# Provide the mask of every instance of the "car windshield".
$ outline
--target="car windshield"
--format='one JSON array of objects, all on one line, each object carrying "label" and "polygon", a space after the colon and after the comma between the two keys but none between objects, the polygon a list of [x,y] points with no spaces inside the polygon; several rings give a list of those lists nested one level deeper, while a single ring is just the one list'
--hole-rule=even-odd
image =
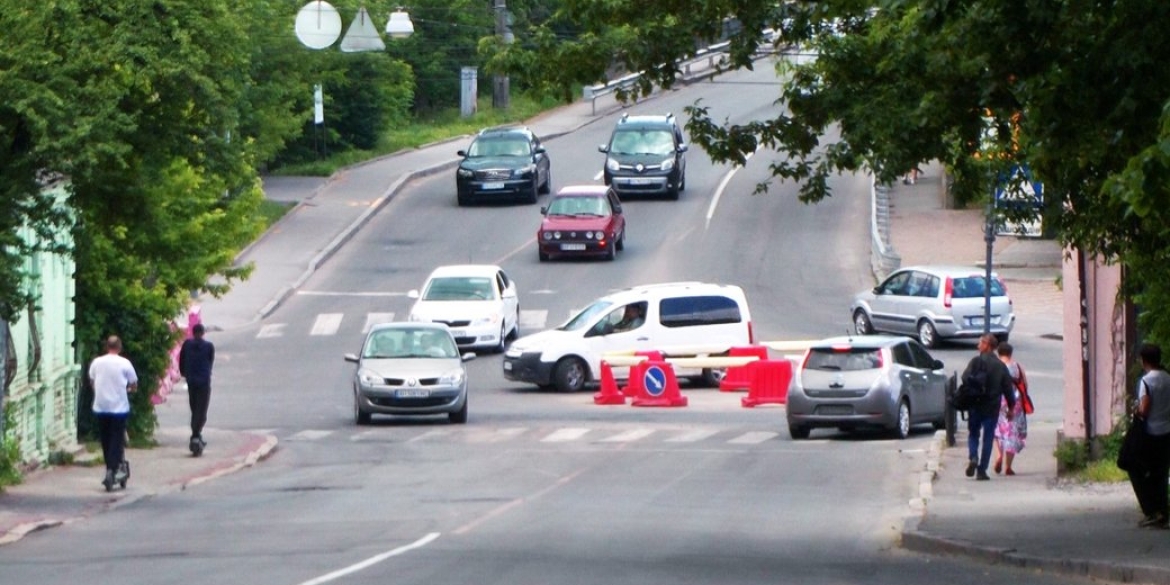
[{"label": "car windshield", "polygon": [[[961,277],[953,279],[953,298],[982,298],[985,294],[985,285],[986,280],[984,276],[972,276],[970,277]],[[1006,293],[1002,282],[997,278],[992,278],[991,296],[1004,296]]]},{"label": "car windshield", "polygon": [[570,331],[582,329],[590,325],[600,315],[606,314],[613,303],[609,301],[600,300],[593,303],[578,313],[557,329],[564,331]]},{"label": "car windshield", "polygon": [[457,357],[457,349],[449,333],[431,328],[394,328],[377,330],[371,333],[366,342],[362,355],[363,359],[399,359],[422,358],[450,359]]},{"label": "car windshield", "polygon": [[570,196],[555,198],[548,206],[548,215],[575,215],[604,216],[609,214],[609,206],[605,200],[597,197],[583,197]]},{"label": "car windshield", "polygon": [[489,277],[439,277],[431,280],[423,295],[421,300],[432,301],[455,301],[478,300],[492,300],[495,296],[492,281]]},{"label": "car windshield", "polygon": [[669,156],[674,153],[675,149],[672,132],[668,130],[640,129],[632,129],[628,130],[620,130],[614,134],[610,150],[612,154],[639,154]]},{"label": "car windshield", "polygon": [[499,138],[480,138],[475,140],[468,151],[468,157],[474,158],[478,157],[529,156],[529,146],[526,139],[514,137],[501,137]]},{"label": "car windshield", "polygon": [[846,349],[830,348],[815,348],[811,350],[804,366],[804,370],[839,371],[858,371],[874,369],[881,367],[881,358],[880,349],[874,348],[850,348]]}]

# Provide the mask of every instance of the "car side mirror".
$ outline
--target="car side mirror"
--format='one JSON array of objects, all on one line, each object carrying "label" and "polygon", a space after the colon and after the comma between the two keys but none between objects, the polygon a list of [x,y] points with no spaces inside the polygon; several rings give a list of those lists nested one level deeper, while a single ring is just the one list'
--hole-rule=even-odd
[{"label": "car side mirror", "polygon": [[680,143],[677,147],[678,152],[682,153],[687,151],[689,147],[688,146],[688,145],[684,143]]},{"label": "car side mirror", "polygon": [[932,369],[936,370],[940,370],[945,368],[945,365],[941,360],[935,359],[932,364]]},{"label": "car side mirror", "polygon": [[466,158],[467,154],[466,150],[458,150],[457,153],[458,156]]},{"label": "car side mirror", "polygon": [[546,149],[542,146],[541,147],[537,147],[534,151],[535,154],[542,154],[546,153]]},{"label": "car side mirror", "polygon": [[883,294],[883,289],[879,286],[872,288],[872,293],[875,295],[879,295]]},{"label": "car side mirror", "polygon": [[541,216],[542,215],[547,215],[548,211],[548,207],[546,206],[542,206],[540,209]]},{"label": "car side mirror", "polygon": [[416,289],[412,289],[407,292],[407,297],[413,299],[417,299],[421,296],[420,295],[419,291]]},{"label": "car side mirror", "polygon": [[470,361],[476,358],[477,354],[474,352],[466,352],[461,355],[461,361],[465,362]]},{"label": "car side mirror", "polygon": [[608,153],[609,149],[610,148],[606,145],[603,144],[598,146],[598,148],[599,152],[604,153]]},{"label": "car side mirror", "polygon": [[344,354],[344,361],[349,362],[355,363],[359,363],[359,359],[356,355],[351,353]]}]

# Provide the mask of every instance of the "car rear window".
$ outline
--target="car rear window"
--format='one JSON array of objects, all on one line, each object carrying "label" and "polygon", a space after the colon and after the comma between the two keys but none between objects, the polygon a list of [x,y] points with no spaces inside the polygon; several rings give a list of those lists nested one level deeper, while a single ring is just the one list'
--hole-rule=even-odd
[{"label": "car rear window", "polygon": [[874,348],[850,348],[846,349],[828,348],[812,348],[804,365],[805,370],[838,371],[859,371],[875,369],[881,367],[881,358],[880,349]]},{"label": "car rear window", "polygon": [[702,325],[739,323],[743,321],[738,303],[734,300],[725,296],[713,295],[706,296],[692,296],[668,298],[662,299],[659,304],[660,321],[664,327],[684,327]]},{"label": "car rear window", "polygon": [[[969,277],[961,277],[953,279],[953,298],[971,298],[984,297],[985,293],[984,285],[986,281],[985,277],[981,276],[971,276]],[[1001,281],[997,278],[992,278],[991,296],[1006,296],[1006,289]]]}]

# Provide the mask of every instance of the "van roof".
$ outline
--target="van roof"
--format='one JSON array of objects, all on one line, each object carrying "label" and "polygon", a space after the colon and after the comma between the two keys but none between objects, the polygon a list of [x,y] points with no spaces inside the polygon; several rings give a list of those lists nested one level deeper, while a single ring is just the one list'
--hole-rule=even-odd
[{"label": "van roof", "polygon": [[650,296],[679,296],[687,294],[725,294],[734,296],[739,299],[745,299],[745,295],[741,287],[736,285],[712,283],[697,281],[678,281],[640,285],[611,292],[605,297],[616,300],[623,298]]}]

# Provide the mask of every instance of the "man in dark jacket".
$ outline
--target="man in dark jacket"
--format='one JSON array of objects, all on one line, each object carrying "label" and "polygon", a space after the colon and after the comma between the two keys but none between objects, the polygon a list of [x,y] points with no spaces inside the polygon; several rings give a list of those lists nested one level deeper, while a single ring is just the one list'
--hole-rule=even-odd
[{"label": "man in dark jacket", "polygon": [[982,370],[985,374],[984,383],[989,397],[980,404],[972,406],[968,411],[968,439],[969,461],[966,471],[966,477],[974,477],[978,480],[990,480],[987,472],[990,462],[996,425],[1000,417],[1001,397],[1006,398],[1009,407],[1006,415],[1010,420],[1015,400],[1010,373],[1006,366],[997,356],[998,339],[993,334],[985,334],[979,338],[978,346],[979,354],[970,361],[963,375],[965,381],[973,371]]},{"label": "man in dark jacket", "polygon": [[214,358],[214,344],[204,339],[205,327],[201,324],[196,324],[192,329],[193,338],[185,340],[180,350],[179,359],[180,374],[186,378],[191,412],[191,432],[190,449],[193,455],[200,456],[206,444],[201,435],[202,430],[206,421],[211,389],[211,375]]}]

